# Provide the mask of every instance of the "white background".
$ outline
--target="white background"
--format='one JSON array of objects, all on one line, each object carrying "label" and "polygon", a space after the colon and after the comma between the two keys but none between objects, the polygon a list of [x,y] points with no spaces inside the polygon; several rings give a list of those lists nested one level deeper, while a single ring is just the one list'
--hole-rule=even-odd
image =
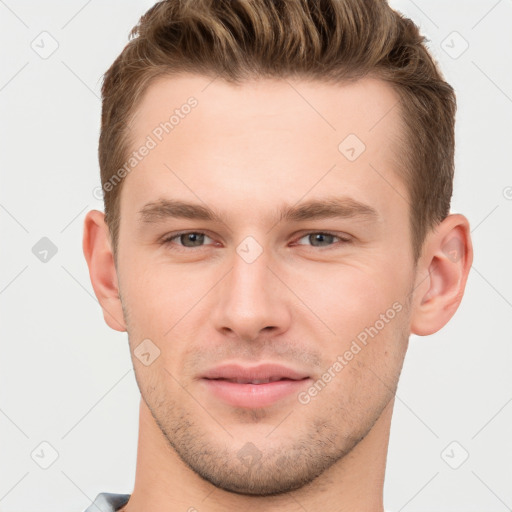
[{"label": "white background", "polygon": [[[126,44],[129,31],[153,1],[44,1],[0,0],[0,227],[1,231],[0,300],[1,343],[0,362],[0,512],[82,512],[100,491],[131,493],[135,474],[139,394],[132,368],[126,335],[107,328],[91,286],[81,246],[83,220],[87,210],[103,208],[92,192],[99,185],[98,148],[101,76]],[[512,0],[451,1],[401,0],[390,4],[418,23],[448,82],[456,89],[458,102],[455,189],[451,211],[466,214],[471,224],[475,255],[462,304],[447,326],[430,337],[412,336],[398,391],[391,433],[385,489],[385,505],[390,511],[500,512],[512,509],[512,338],[510,326],[512,315],[512,187],[510,152],[512,140]],[[30,45],[45,30],[59,43],[56,52],[43,60]],[[49,237],[59,252],[43,264],[31,250],[42,237]],[[40,442],[49,442],[59,457],[48,469],[42,469],[30,455],[35,450],[49,460],[52,450]],[[447,452],[456,463],[466,450],[470,457],[456,470],[448,466],[445,448],[454,441]],[[466,40],[468,49],[454,59]]]}]

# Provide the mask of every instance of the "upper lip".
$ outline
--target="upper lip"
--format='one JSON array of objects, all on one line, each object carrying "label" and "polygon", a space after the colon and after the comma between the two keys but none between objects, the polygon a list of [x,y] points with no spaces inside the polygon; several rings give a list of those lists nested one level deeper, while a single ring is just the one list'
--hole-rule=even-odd
[{"label": "upper lip", "polygon": [[261,380],[277,380],[282,379],[301,380],[308,377],[307,374],[279,364],[260,364],[256,366],[249,366],[231,363],[232,364],[225,364],[212,368],[203,374],[201,378],[210,379],[230,379],[246,381]]}]

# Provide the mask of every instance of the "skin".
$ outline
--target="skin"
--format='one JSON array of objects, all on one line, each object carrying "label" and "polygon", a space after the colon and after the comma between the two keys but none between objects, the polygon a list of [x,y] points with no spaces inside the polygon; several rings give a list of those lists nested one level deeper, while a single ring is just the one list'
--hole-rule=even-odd
[{"label": "skin", "polygon": [[[92,209],[85,218],[83,247],[94,291],[103,309],[106,323],[115,330],[127,331],[137,383],[141,392],[138,454],[135,487],[124,511],[173,510],[283,512],[306,510],[375,512],[383,510],[383,484],[394,396],[411,332],[424,337],[441,329],[455,313],[462,298],[473,255],[468,219],[452,213],[429,234],[419,261],[414,265],[409,231],[407,190],[393,169],[401,126],[395,91],[386,83],[369,77],[352,84],[330,84],[292,80],[252,80],[237,86],[202,76],[188,74],[158,79],[148,88],[131,127],[135,150],[161,121],[193,95],[199,103],[125,178],[120,203],[121,223],[116,267],[103,213]],[[403,307],[308,404],[300,403],[295,393],[267,407],[252,409],[231,406],[211,395],[198,378],[205,370],[227,360],[245,363],[278,362],[305,372],[316,382],[365,328],[372,325],[397,302]],[[372,223],[356,217],[279,222],[276,212],[282,206],[328,197],[347,196],[375,208],[380,218]],[[170,197],[209,206],[222,214],[224,222],[169,218],[144,224],[138,213],[147,203]],[[355,161],[349,161],[337,147],[350,132],[357,135],[367,147]],[[262,254],[250,264],[235,251],[246,236],[252,236],[262,248]],[[133,354],[143,339],[150,339],[161,353],[148,367]],[[183,230],[207,234],[195,245],[182,236],[164,245],[161,238]],[[238,456],[244,446],[256,453],[251,466]],[[315,232],[331,231],[337,236],[319,242]],[[457,247],[457,256],[449,255],[446,247]],[[349,236],[351,244],[335,238]]]}]

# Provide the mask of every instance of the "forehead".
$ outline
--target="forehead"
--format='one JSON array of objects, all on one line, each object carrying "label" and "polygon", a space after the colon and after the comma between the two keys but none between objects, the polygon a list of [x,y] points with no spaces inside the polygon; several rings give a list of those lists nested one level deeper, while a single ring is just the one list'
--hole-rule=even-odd
[{"label": "forehead", "polygon": [[[311,128],[320,129],[319,135],[334,135],[339,138],[349,127],[363,139],[369,139],[367,132],[372,132],[382,123],[386,130],[399,128],[400,120],[398,113],[398,94],[388,82],[371,77],[367,77],[354,82],[331,83],[314,80],[282,78],[249,79],[238,84],[232,84],[222,79],[187,73],[155,78],[146,90],[135,112],[130,128],[135,137],[145,135],[161,122],[167,120],[174,110],[188,110],[187,103],[194,97],[198,107],[193,109],[194,119],[198,122],[207,120],[213,131],[220,125],[226,134],[239,127],[240,122],[252,122],[254,128],[267,124],[268,128],[288,125],[298,118],[311,121]],[[313,132],[302,125],[304,132]]]},{"label": "forehead", "polygon": [[132,119],[130,130],[132,145],[129,152],[141,153],[142,146],[151,146],[126,177],[121,204],[134,201],[138,206],[168,192],[181,197],[209,202],[217,201],[214,206],[221,210],[226,198],[235,210],[237,206],[246,211],[253,205],[256,210],[273,201],[273,207],[286,203],[296,203],[302,197],[332,193],[334,189],[357,200],[373,203],[378,211],[385,215],[397,202],[404,201],[401,216],[407,209],[405,188],[395,171],[400,160],[399,145],[402,129],[397,93],[388,83],[372,78],[365,78],[355,82],[335,84],[294,79],[255,79],[236,84],[199,75],[183,74],[178,76],[157,78],[147,89]]}]

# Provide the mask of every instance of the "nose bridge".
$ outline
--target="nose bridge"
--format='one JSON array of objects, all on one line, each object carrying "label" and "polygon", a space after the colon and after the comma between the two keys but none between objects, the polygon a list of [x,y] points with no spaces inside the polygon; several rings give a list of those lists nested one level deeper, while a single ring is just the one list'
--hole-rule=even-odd
[{"label": "nose bridge", "polygon": [[284,296],[278,281],[267,265],[272,268],[272,264],[269,251],[263,249],[252,237],[248,237],[236,247],[232,260],[232,269],[222,282],[214,317],[217,329],[233,331],[239,337],[245,339],[256,339],[263,329],[272,327],[276,331],[280,331],[286,328],[289,321],[289,315]]}]

